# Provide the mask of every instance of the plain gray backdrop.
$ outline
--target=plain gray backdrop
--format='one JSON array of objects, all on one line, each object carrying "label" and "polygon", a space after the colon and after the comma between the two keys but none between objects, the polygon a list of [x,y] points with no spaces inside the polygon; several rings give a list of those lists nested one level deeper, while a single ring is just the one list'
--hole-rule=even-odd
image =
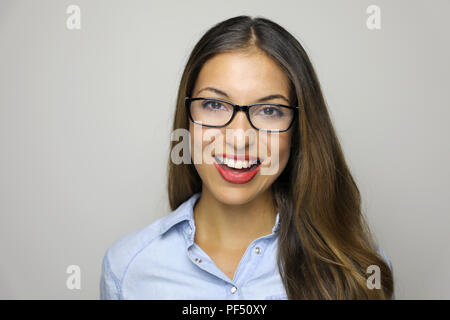
[{"label": "plain gray backdrop", "polygon": [[[450,299],[450,210],[449,199],[450,181],[449,24],[450,0],[418,1],[367,1],[361,0],[329,1],[174,1],[48,0],[34,1],[0,0],[0,299],[98,299],[101,263],[105,250],[120,237],[170,213],[165,186],[171,124],[179,81],[190,51],[205,31],[220,21],[242,14],[266,17],[280,24],[295,36],[307,51],[318,74],[332,119],[343,147],[347,161],[362,193],[364,210],[379,243],[393,263],[397,299]],[[81,30],[68,30],[66,8],[73,3],[81,8]],[[381,30],[369,30],[366,25],[368,6],[373,4],[381,8]],[[69,290],[66,286],[68,265],[78,265],[81,269],[81,289]]]}]

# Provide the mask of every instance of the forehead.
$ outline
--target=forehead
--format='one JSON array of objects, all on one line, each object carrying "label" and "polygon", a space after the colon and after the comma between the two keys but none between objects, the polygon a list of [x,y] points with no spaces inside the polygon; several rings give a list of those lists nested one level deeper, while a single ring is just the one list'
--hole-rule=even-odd
[{"label": "forehead", "polygon": [[262,95],[279,93],[288,96],[289,92],[289,79],[280,67],[269,57],[261,52],[244,53],[240,52],[232,52],[228,53],[220,53],[208,60],[203,66],[198,76],[194,89],[194,95],[199,90],[207,86],[211,86],[224,91],[232,98],[249,99],[260,98]]}]

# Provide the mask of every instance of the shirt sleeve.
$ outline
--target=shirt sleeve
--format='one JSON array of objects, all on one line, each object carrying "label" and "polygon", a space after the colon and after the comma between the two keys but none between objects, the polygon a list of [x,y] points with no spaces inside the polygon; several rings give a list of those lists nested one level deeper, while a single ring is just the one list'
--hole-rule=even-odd
[{"label": "shirt sleeve", "polygon": [[101,275],[100,284],[100,300],[119,300],[120,298],[119,294],[120,290],[119,291],[120,286],[118,278],[114,274],[111,269],[110,265],[110,261],[108,255],[108,249],[103,258]]}]

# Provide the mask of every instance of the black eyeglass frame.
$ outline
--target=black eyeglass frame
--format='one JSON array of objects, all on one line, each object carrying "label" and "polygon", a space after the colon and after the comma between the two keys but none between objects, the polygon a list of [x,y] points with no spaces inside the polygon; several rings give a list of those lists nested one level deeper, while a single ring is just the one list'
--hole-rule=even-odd
[{"label": "black eyeglass frame", "polygon": [[[193,123],[201,125],[207,127],[224,127],[231,123],[235,116],[238,111],[242,111],[246,113],[247,119],[252,127],[257,130],[265,132],[285,132],[289,130],[292,126],[295,121],[297,112],[298,112],[299,108],[298,106],[289,106],[281,104],[267,103],[259,103],[248,105],[240,105],[234,104],[226,100],[218,98],[194,97],[196,98],[189,97],[185,97],[185,105],[189,118]],[[294,110],[294,115],[287,129],[282,130],[270,129],[262,129],[258,128],[254,125],[250,119],[249,109],[253,106],[257,106],[259,105],[263,105],[278,106]],[[223,125],[207,125],[200,123],[196,122],[193,118],[190,110],[190,106],[191,102],[196,100],[211,100],[223,102],[233,106],[233,113],[229,121]]]}]

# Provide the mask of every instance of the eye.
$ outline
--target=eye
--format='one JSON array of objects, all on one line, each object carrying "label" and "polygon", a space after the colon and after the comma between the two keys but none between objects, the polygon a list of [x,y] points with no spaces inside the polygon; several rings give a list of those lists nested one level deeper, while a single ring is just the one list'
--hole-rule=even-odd
[{"label": "eye", "polygon": [[225,106],[221,103],[217,101],[213,100],[207,100],[202,103],[202,108],[211,111],[213,111],[226,110]]},{"label": "eye", "polygon": [[264,106],[260,109],[259,114],[259,115],[271,117],[282,117],[284,114],[282,110],[278,107],[272,106]]}]

